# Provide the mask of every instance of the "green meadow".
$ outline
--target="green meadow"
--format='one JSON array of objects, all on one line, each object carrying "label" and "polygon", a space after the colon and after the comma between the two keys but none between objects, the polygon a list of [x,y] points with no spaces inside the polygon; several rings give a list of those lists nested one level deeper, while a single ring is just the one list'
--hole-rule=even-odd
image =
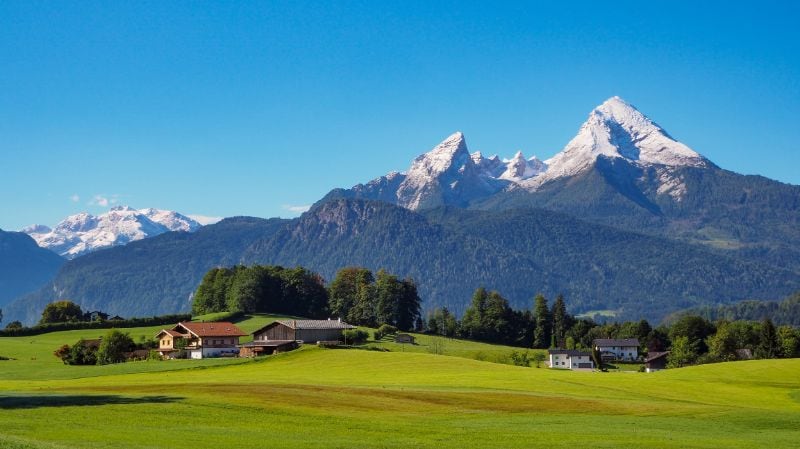
[{"label": "green meadow", "polygon": [[[738,362],[669,370],[651,374],[632,372],[575,372],[519,367],[487,360],[502,360],[513,348],[448,339],[439,345],[446,355],[430,354],[431,337],[420,336],[417,345],[399,345],[389,342],[371,343],[372,350],[303,348],[294,352],[252,360],[154,361],[95,367],[64,366],[51,352],[61,344],[98,336],[98,331],[71,331],[34,336],[0,339],[0,355],[16,359],[0,362],[0,448],[260,448],[272,446],[296,448],[383,447],[389,448],[624,447],[684,448],[797,447],[800,442],[800,359]],[[247,333],[267,323],[275,317],[251,316],[237,323]],[[160,327],[128,329],[132,336],[156,334]]]}]

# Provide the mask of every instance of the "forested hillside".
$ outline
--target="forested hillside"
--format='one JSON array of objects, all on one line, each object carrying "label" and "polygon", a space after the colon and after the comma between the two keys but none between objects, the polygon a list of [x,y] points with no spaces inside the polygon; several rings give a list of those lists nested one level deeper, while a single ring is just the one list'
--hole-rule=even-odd
[{"label": "forested hillside", "polygon": [[68,263],[52,284],[8,308],[8,313],[33,321],[46,303],[56,299],[71,299],[85,307],[125,316],[173,313],[190,310],[190,297],[207,269],[241,263],[306,267],[329,280],[343,266],[361,266],[374,271],[381,269],[415,280],[425,310],[444,305],[457,314],[463,313],[475,287],[502,290],[514,308],[529,309],[537,292],[552,298],[559,293],[569,297],[573,313],[602,309],[613,309],[623,318],[659,320],[670,312],[711,303],[726,303],[755,297],[778,299],[800,289],[800,280],[795,273],[768,265],[716,254],[702,247],[586,222],[565,214],[539,209],[480,211],[447,208],[416,212],[383,202],[358,200],[335,200],[316,207],[296,220],[229,219],[191,234],[172,233],[82,257]]},{"label": "forested hillside", "polygon": [[30,236],[20,232],[7,232],[0,230],[0,308],[18,296],[35,290],[53,278],[59,268],[64,263],[64,259],[49,250],[40,248]]},{"label": "forested hillside", "polygon": [[85,309],[100,310],[124,316],[147,316],[189,311],[192,293],[206,272],[215,266],[227,266],[240,263],[243,250],[255,240],[271,233],[284,224],[286,220],[238,217],[224,220],[217,224],[204,227],[193,233],[175,232],[88,254],[66,263],[55,279],[36,292],[16,301],[5,308],[4,313],[8,319],[18,319],[27,323],[36,322],[46,304],[58,299],[72,299]]},{"label": "forested hillside", "polygon": [[778,325],[788,325],[800,327],[800,291],[781,301],[770,301],[748,300],[726,305],[696,307],[672,314],[665,319],[666,322],[671,322],[685,315],[698,315],[710,320],[726,320],[730,321],[739,320],[758,321],[766,319],[770,319]]}]

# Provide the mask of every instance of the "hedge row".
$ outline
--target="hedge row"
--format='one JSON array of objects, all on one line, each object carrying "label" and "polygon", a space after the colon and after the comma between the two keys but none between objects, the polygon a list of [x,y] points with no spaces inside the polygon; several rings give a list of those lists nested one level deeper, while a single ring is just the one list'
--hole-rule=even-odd
[{"label": "hedge row", "polygon": [[6,329],[0,330],[0,337],[28,336],[60,331],[90,329],[98,329],[138,327],[172,324],[183,321],[190,321],[192,318],[191,314],[176,314],[169,315],[124,319],[126,320],[80,322],[70,322],[41,324],[30,327],[26,327],[15,329]]}]

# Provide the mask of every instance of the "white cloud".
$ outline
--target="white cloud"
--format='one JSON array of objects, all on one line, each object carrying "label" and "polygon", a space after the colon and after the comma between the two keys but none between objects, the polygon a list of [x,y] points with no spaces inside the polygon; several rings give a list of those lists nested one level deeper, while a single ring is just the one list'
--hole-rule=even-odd
[{"label": "white cloud", "polygon": [[72,194],[69,199],[73,202],[75,202],[76,203],[80,201],[80,196],[77,194]]},{"label": "white cloud", "polygon": [[302,213],[307,211],[310,209],[311,205],[283,205],[282,207],[283,209],[296,214]]},{"label": "white cloud", "polygon": [[88,205],[107,207],[114,204],[118,203],[118,199],[119,195],[110,195],[98,194],[93,197],[88,203]]},{"label": "white cloud", "polygon": [[208,225],[216,223],[222,220],[225,217],[208,216],[193,214],[187,214],[188,217],[196,221],[202,225]]}]

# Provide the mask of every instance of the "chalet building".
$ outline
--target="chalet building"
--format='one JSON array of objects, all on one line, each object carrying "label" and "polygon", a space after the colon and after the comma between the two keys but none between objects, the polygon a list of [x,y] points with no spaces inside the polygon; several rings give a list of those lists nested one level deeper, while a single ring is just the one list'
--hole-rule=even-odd
[{"label": "chalet building", "polygon": [[594,347],[600,354],[602,361],[634,361],[638,360],[639,354],[639,343],[638,339],[596,339],[593,343]]},{"label": "chalet building", "polygon": [[650,352],[645,360],[645,370],[647,373],[654,372],[666,369],[667,357],[671,352],[667,351],[665,352]]},{"label": "chalet building", "polygon": [[591,353],[577,350],[557,349],[552,349],[548,351],[549,355],[549,365],[551,368],[575,370],[580,369],[594,369],[594,364]]},{"label": "chalet building", "polygon": [[162,356],[169,358],[176,358],[186,356],[193,359],[200,359],[210,357],[235,356],[239,351],[239,338],[246,335],[236,326],[229,322],[181,322],[172,328],[161,330],[156,336],[159,345],[158,350]]},{"label": "chalet building", "polygon": [[253,341],[295,341],[303,343],[313,343],[321,341],[341,341],[343,330],[352,329],[356,327],[341,321],[341,319],[335,320],[327,319],[329,320],[282,320],[276,321],[265,326],[253,333]]}]

